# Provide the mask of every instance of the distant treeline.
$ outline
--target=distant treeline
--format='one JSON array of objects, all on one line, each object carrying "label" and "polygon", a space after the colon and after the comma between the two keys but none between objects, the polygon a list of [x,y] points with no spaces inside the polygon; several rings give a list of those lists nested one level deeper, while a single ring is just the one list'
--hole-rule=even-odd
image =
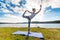
[{"label": "distant treeline", "polygon": [[[60,19],[59,21],[48,21],[44,22],[34,21],[30,23],[60,23]],[[12,23],[4,22],[0,22],[0,24],[27,24],[29,22],[25,22],[19,23],[21,22],[17,23]]]},{"label": "distant treeline", "polygon": [[47,21],[45,22],[31,22],[34,23],[60,23],[60,21]]}]

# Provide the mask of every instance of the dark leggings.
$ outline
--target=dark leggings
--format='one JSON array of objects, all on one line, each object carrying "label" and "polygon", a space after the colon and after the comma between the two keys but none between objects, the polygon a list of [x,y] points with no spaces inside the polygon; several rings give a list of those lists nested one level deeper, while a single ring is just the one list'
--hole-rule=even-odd
[{"label": "dark leggings", "polygon": [[23,17],[28,19],[29,20],[30,20],[29,16],[24,16],[23,14]]}]

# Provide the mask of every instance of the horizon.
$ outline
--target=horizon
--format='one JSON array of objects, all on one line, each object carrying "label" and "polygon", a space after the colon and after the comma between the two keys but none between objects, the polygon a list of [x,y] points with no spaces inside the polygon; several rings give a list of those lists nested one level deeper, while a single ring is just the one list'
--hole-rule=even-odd
[{"label": "horizon", "polygon": [[[60,20],[55,20],[53,21],[33,21],[30,23],[60,23]],[[20,23],[24,24],[25,23],[29,23],[27,22],[0,22],[0,24],[5,24],[14,23],[12,24],[16,23],[20,24]]]}]

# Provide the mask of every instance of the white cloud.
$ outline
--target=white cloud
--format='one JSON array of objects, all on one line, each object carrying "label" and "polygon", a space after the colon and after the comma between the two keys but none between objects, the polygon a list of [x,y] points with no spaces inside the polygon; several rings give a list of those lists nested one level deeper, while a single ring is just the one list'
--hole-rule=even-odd
[{"label": "white cloud", "polygon": [[50,0],[49,1],[48,3],[47,1],[47,5],[51,5],[53,7],[51,8],[56,8],[60,7],[60,0],[52,0],[54,1]]},{"label": "white cloud", "polygon": [[[3,20],[1,20],[2,23],[4,21],[4,22],[26,22],[27,19],[24,18],[22,18],[22,14],[21,15],[12,15],[12,14],[9,14],[9,13],[4,15],[5,16],[5,18],[3,18]],[[1,18],[2,19],[2,18]]]},{"label": "white cloud", "polygon": [[39,9],[40,3],[39,5],[37,0],[33,0],[32,2],[32,0],[28,0],[26,5],[25,5],[27,10],[30,10],[30,12],[32,8],[34,8]]},{"label": "white cloud", "polygon": [[16,5],[21,5],[19,4],[20,0],[12,0],[11,2]]},{"label": "white cloud", "polygon": [[[5,14],[6,18],[0,18],[0,21],[3,22],[3,21],[6,22],[20,22],[27,21],[27,19],[23,18],[22,17],[23,12],[26,10],[32,11],[32,8],[36,8],[38,12],[39,8],[39,5],[40,7],[41,1],[39,0],[25,0],[27,1],[27,5],[26,3],[25,8],[20,8],[16,6],[15,8],[10,8],[13,10],[15,11],[13,12],[17,12],[21,14],[21,15],[18,16],[17,14],[16,16],[9,13],[11,13],[11,12],[5,9],[1,9],[5,12],[9,14]],[[52,7],[53,8],[60,7],[60,0],[52,0],[54,1],[51,0],[47,1],[49,0],[44,0],[42,4],[42,8],[43,7],[41,12],[35,16],[32,20],[33,21],[44,21],[42,19],[44,18],[44,14],[43,14],[46,7],[51,5]],[[18,5],[20,4],[18,2],[21,0],[12,0],[12,3]],[[5,3],[3,6],[5,7]]]},{"label": "white cloud", "polygon": [[12,1],[10,0],[6,0],[6,3],[10,3]]},{"label": "white cloud", "polygon": [[0,3],[2,7],[6,8],[6,4],[5,4],[1,2],[2,3]]},{"label": "white cloud", "polygon": [[[32,8],[36,8],[37,9],[37,12],[39,10],[39,7],[40,7],[40,1],[34,0],[33,1],[32,0],[28,0],[26,5],[25,5],[26,6],[26,9],[25,10],[27,9],[28,10],[31,11],[32,10]],[[20,16],[14,16],[10,14],[6,14],[5,16],[9,18],[7,18],[3,20],[7,20],[10,21],[12,19],[13,23],[14,22],[13,19],[15,19],[15,22],[16,22],[16,20],[20,20],[20,22],[23,22],[23,19],[24,21],[27,21],[27,19],[24,18],[22,18],[22,14]],[[41,21],[43,16],[43,11],[38,14],[32,19],[32,21]],[[12,10],[14,10],[15,12],[19,12],[19,13],[21,12],[21,13],[23,13],[24,11],[23,8],[19,8],[19,7],[11,8]],[[13,0],[13,3],[19,3]],[[38,2],[39,2],[39,3]],[[8,19],[9,19],[9,20]],[[17,21],[18,22],[18,21]]]},{"label": "white cloud", "polygon": [[22,19],[22,14],[20,15],[13,15],[9,13],[4,15],[5,17],[4,18],[0,18],[0,22],[10,22],[14,23],[19,22],[26,22],[27,19],[23,18]]},{"label": "white cloud", "polygon": [[4,10],[2,11],[6,13],[11,12],[8,10],[3,8],[0,10]]},{"label": "white cloud", "polygon": [[22,13],[25,11],[23,8],[20,8],[16,6],[15,8],[10,8],[15,11],[13,12]]},{"label": "white cloud", "polygon": [[53,0],[52,7],[52,8],[56,8],[60,7],[60,0],[55,0],[54,2]]}]

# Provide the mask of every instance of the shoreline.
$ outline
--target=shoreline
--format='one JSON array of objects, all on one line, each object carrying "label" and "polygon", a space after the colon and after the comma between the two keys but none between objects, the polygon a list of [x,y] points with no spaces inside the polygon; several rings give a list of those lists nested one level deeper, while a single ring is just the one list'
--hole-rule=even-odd
[{"label": "shoreline", "polygon": [[[32,28],[40,28],[51,29],[60,29],[60,28],[50,28],[46,27],[48,28],[44,27],[29,27]],[[1,28],[29,28],[27,27],[0,27]]]}]

